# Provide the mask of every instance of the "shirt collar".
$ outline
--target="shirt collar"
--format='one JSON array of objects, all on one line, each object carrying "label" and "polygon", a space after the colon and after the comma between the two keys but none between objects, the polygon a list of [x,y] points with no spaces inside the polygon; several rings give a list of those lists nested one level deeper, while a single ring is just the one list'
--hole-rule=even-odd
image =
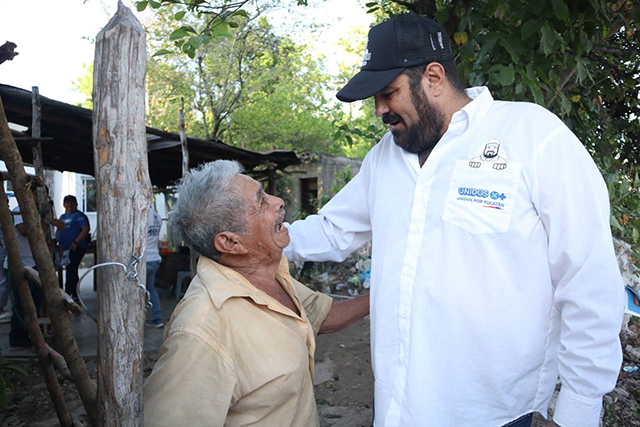
[{"label": "shirt collar", "polygon": [[[262,291],[252,285],[244,276],[232,269],[203,256],[198,263],[197,270],[197,274],[207,290],[216,308],[220,309],[227,300],[234,297],[246,297],[251,298],[256,304],[268,305],[267,295]],[[288,259],[283,255],[276,273],[276,279],[287,286],[291,283]]]},{"label": "shirt collar", "polygon": [[453,115],[451,122],[453,123],[458,122],[463,120],[467,120],[467,129],[471,127],[476,122],[484,117],[491,106],[494,100],[488,88],[483,86],[475,87],[465,89],[465,93],[473,100]]}]

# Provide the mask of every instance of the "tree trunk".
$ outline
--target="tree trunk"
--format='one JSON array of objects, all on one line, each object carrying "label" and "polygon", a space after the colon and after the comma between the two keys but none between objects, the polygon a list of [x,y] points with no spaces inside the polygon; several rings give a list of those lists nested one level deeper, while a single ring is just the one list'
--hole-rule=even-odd
[{"label": "tree trunk", "polygon": [[65,304],[59,291],[59,286],[54,267],[40,224],[35,204],[26,185],[28,180],[22,159],[7,123],[2,101],[0,98],[0,157],[5,163],[11,177],[14,189],[19,203],[33,256],[41,278],[47,304],[49,316],[52,324],[56,349],[63,354],[73,377],[84,406],[91,422],[95,425],[96,415],[96,387],[90,378],[74,337]]},{"label": "tree trunk", "polygon": [[49,392],[61,426],[66,427],[71,427],[73,423],[62,393],[52,362],[49,358],[49,353],[38,324],[38,317],[36,309],[26,277],[24,267],[20,255],[12,218],[8,208],[8,203],[4,189],[4,182],[0,178],[0,216],[0,221],[4,236],[7,254],[20,299],[24,314],[24,319],[30,339],[33,345]]},{"label": "tree trunk", "polygon": [[[95,173],[98,189],[98,263],[115,262],[129,265],[133,255],[141,258],[137,267],[139,281],[145,283],[146,269],[144,256],[151,191],[148,164],[144,103],[146,47],[144,30],[133,14],[119,1],[117,13],[97,36],[94,65],[94,87],[93,132]],[[98,377],[100,426],[142,426],[143,340],[145,313],[145,292],[132,280],[128,279],[123,269],[111,266],[98,269]]]}]

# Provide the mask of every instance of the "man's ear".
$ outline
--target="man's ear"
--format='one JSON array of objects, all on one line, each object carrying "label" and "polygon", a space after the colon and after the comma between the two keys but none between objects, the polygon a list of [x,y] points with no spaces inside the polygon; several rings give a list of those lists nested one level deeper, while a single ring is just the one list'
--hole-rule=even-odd
[{"label": "man's ear", "polygon": [[442,92],[444,88],[444,84],[446,79],[446,75],[445,71],[443,67],[440,63],[436,62],[430,62],[426,67],[423,76],[423,81],[428,87],[428,91],[434,95],[439,96]]},{"label": "man's ear", "polygon": [[214,246],[218,252],[224,254],[243,255],[247,253],[248,249],[244,245],[240,237],[237,233],[226,231],[224,231],[219,233],[214,237],[213,242]]}]

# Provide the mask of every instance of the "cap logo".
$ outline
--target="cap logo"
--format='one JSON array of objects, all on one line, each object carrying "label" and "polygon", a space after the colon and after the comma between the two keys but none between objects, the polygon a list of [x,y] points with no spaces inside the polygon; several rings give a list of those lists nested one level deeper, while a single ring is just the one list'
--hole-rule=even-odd
[{"label": "cap logo", "polygon": [[436,48],[434,44],[432,34],[429,34],[429,36],[432,48],[435,52]]},{"label": "cap logo", "polygon": [[438,34],[438,39],[441,49],[444,49],[442,33],[440,32],[436,33]]},{"label": "cap logo", "polygon": [[[366,66],[368,62],[371,58],[371,54],[368,49],[369,48],[366,48],[364,53],[362,63],[362,67]],[[367,46],[368,44],[368,39],[367,41]]]}]

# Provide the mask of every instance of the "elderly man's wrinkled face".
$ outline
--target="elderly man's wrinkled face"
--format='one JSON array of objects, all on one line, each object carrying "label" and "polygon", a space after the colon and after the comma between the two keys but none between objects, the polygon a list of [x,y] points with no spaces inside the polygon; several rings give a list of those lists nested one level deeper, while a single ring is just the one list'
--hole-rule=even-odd
[{"label": "elderly man's wrinkled face", "polygon": [[247,221],[248,235],[245,245],[259,257],[266,256],[280,259],[283,249],[288,245],[290,240],[287,228],[283,224],[285,213],[283,200],[264,192],[261,184],[255,180],[245,175],[237,175],[232,182],[236,191],[245,200],[245,220]]}]

